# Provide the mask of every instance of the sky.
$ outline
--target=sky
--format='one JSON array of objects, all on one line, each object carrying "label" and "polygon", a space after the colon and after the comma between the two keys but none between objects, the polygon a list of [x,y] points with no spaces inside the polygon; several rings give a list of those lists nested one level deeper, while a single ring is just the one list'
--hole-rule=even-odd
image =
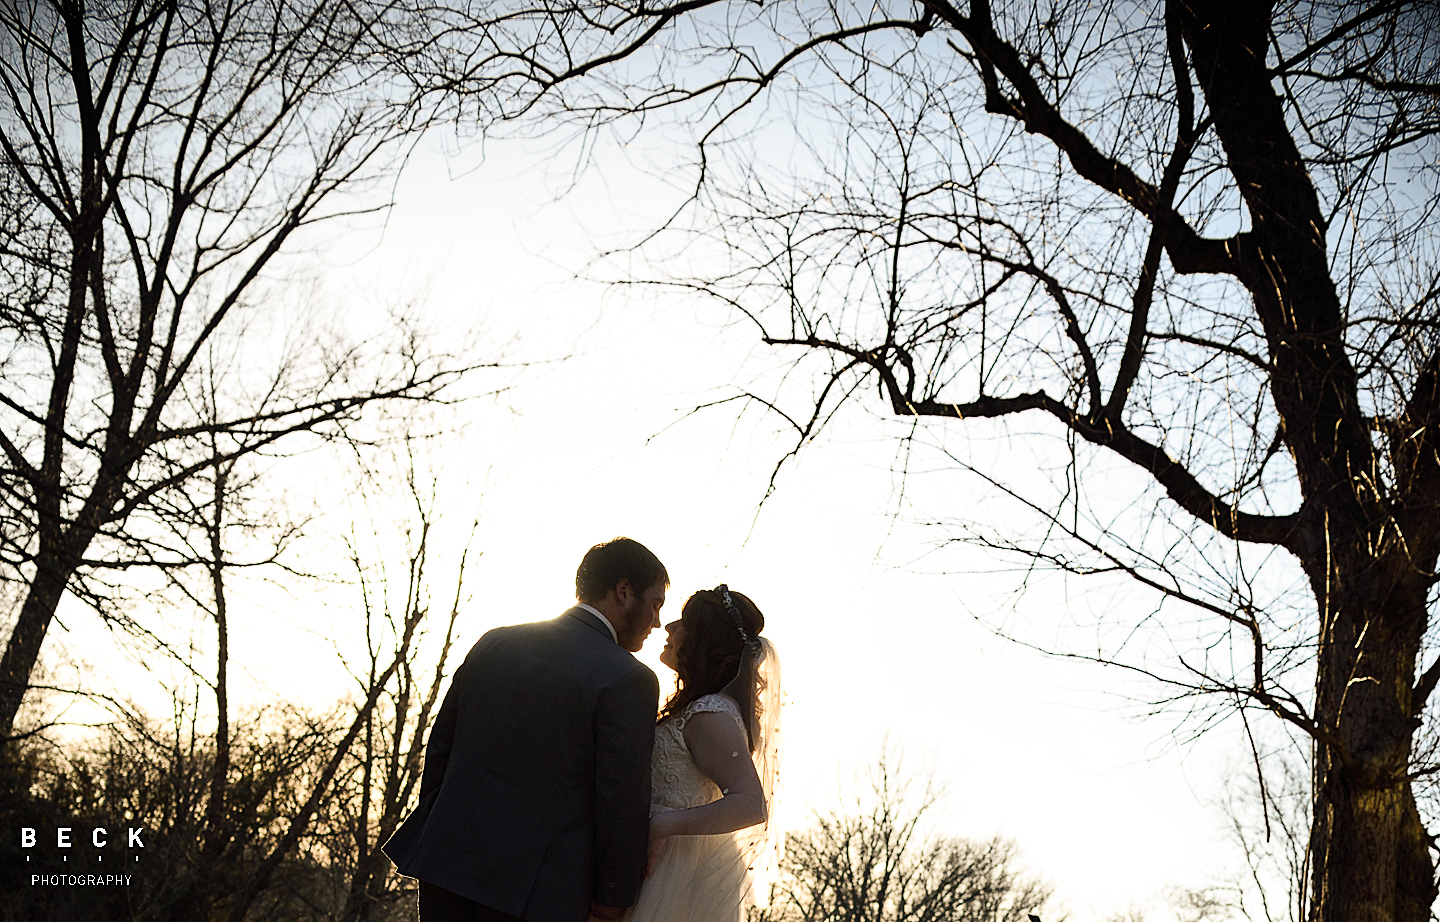
[{"label": "sky", "polygon": [[[462,426],[432,458],[440,490],[434,578],[440,587],[471,522],[478,519],[461,628],[462,651],[489,626],[550,618],[573,603],[573,570],[589,545],[622,534],[642,541],[665,561],[673,582],[663,620],[674,618],[688,593],[725,582],[756,600],[782,658],[786,696],[780,822],[803,829],[812,810],[832,810],[886,747],[917,772],[929,771],[948,791],[933,829],[948,836],[1012,838],[1027,868],[1054,885],[1051,919],[1101,922],[1134,909],[1167,919],[1166,888],[1208,886],[1233,876],[1240,865],[1218,802],[1246,778],[1248,754],[1232,721],[1200,736],[1174,712],[1150,716],[1154,689],[1097,666],[1050,656],[997,636],[996,628],[1044,627],[1074,607],[1122,618],[1145,601],[1122,585],[1083,595],[1040,577],[1019,595],[1022,575],[969,547],[947,546],[929,518],[984,505],[975,480],[927,462],[903,480],[895,471],[897,423],[859,408],[782,470],[775,491],[756,512],[776,462],[791,446],[775,420],[728,405],[689,413],[780,365],[782,360],[712,304],[599,284],[581,277],[596,249],[635,239],[675,207],[677,189],[634,164],[645,152],[603,149],[567,190],[565,156],[534,142],[459,143],[443,134],[420,142],[393,189],[393,210],[324,230],[293,263],[313,278],[318,295],[361,324],[388,301],[414,298],[439,341],[479,328],[482,348],[535,364],[506,378],[514,389],[456,408]],[[232,655],[256,696],[322,703],[337,696],[336,652],[354,642],[354,599],[315,600],[253,586],[236,609]],[[959,440],[994,463],[1044,466],[1050,443],[958,427],[930,433],[937,440]],[[639,657],[668,682],[656,631]]]}]

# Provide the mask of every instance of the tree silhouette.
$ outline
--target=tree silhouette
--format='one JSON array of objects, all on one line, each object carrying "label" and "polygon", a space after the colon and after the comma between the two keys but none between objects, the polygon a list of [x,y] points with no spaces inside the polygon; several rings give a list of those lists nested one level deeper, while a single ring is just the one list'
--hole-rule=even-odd
[{"label": "tree silhouette", "polygon": [[1019,870],[1015,845],[999,838],[981,842],[926,832],[925,826],[942,797],[939,789],[925,778],[905,773],[899,758],[887,751],[870,769],[867,788],[843,807],[818,814],[807,828],[787,836],[781,876],[768,908],[751,911],[751,922],[819,922],[838,919],[847,922],[1022,922],[1042,910],[1049,897],[1049,889]]},{"label": "tree silhouette", "polygon": [[296,325],[284,343],[251,334],[242,382],[198,417],[185,389],[196,388],[210,348],[236,338],[284,293],[267,274],[284,248],[311,226],[375,204],[360,194],[389,167],[398,141],[423,125],[416,99],[373,48],[374,35],[398,9],[386,3],[258,2],[254,0],[96,3],[24,0],[0,8],[0,333],[0,560],[24,596],[0,661],[0,738],[8,735],[60,597],[68,590],[124,625],[104,575],[141,563],[160,566],[138,521],[166,515],[163,497],[197,476],[306,432],[328,438],[379,401],[432,400],[463,371],[465,359],[430,350],[403,317],[395,317],[394,335],[371,341],[322,330],[308,337]]}]

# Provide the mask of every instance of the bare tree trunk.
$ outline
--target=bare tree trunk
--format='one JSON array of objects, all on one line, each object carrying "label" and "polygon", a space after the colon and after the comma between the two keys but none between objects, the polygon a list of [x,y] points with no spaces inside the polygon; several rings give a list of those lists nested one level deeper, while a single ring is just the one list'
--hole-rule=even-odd
[{"label": "bare tree trunk", "polygon": [[[1428,835],[1421,824],[1408,772],[1413,734],[1418,724],[1411,699],[1418,642],[1426,619],[1424,599],[1402,591],[1375,596],[1376,584],[1363,579],[1355,590],[1336,592],[1332,581],[1320,639],[1316,715],[1334,729],[1338,745],[1316,744],[1314,757],[1311,918],[1317,922],[1360,920],[1428,921],[1437,893]],[[1364,568],[1364,547],[1351,552],[1354,570]],[[1324,583],[1315,586],[1317,598],[1327,599]]]},{"label": "bare tree trunk", "polygon": [[231,498],[227,490],[231,465],[217,463],[214,473],[211,515],[207,525],[209,548],[209,568],[217,639],[215,694],[217,716],[215,751],[204,818],[193,902],[193,919],[209,919],[212,898],[211,872],[222,858],[234,834],[227,816],[229,780],[231,761],[228,709],[228,612],[224,577],[226,564],[224,551],[225,509]]},{"label": "bare tree trunk", "polygon": [[1408,592],[1405,584],[1433,565],[1435,554],[1418,535],[1400,536],[1393,527],[1393,496],[1384,496],[1378,456],[1359,405],[1357,375],[1345,348],[1339,299],[1328,269],[1324,217],[1266,69],[1270,3],[1178,3],[1187,43],[1220,138],[1254,220],[1254,229],[1241,237],[1254,251],[1240,253],[1241,271],[1269,340],[1272,367],[1271,396],[1280,412],[1305,499],[1290,549],[1302,560],[1316,598],[1320,626],[1315,711],[1312,918],[1317,922],[1426,922],[1436,891],[1427,838],[1420,826],[1408,772],[1412,738],[1420,722],[1413,697],[1416,659],[1427,622],[1424,587]]},{"label": "bare tree trunk", "polygon": [[0,661],[0,741],[11,734],[16,716],[30,683],[30,678],[58,603],[64,592],[73,568],[62,565],[56,555],[42,554],[36,558],[36,572]]}]

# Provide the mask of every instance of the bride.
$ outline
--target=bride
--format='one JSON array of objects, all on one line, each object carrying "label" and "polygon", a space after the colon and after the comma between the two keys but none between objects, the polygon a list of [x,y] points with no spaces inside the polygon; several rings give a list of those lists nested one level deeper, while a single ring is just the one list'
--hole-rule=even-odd
[{"label": "bride", "polygon": [[778,763],[780,672],[774,645],[760,635],[765,619],[751,599],[723,585],[694,593],[685,603],[680,619],[666,626],[667,642],[659,660],[678,674],[677,689],[660,711],[653,755],[649,871],[635,905],[621,918],[626,922],[738,922],[745,902],[766,902],[778,855],[769,820]]}]

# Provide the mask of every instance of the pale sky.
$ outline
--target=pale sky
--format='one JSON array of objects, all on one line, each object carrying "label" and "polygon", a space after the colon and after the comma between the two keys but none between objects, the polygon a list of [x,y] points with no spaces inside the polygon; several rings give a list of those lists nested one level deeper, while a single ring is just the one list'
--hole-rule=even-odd
[{"label": "pale sky", "polygon": [[[1064,596],[1057,581],[1040,580],[1011,610],[1019,575],[966,573],[996,568],[994,560],[963,546],[929,554],[941,536],[915,521],[965,511],[979,501],[976,482],[930,463],[904,487],[890,470],[898,427],[873,410],[848,414],[830,437],[806,448],[757,518],[754,513],[773,464],[790,446],[773,420],[721,407],[682,421],[686,410],[783,361],[711,305],[571,280],[595,248],[629,239],[663,214],[676,193],[606,152],[559,201],[555,164],[535,144],[492,144],[481,164],[473,147],[449,160],[438,142],[420,144],[395,191],[398,203],[381,228],[365,221],[314,247],[323,297],[357,303],[424,290],[426,315],[442,330],[482,322],[499,338],[518,333],[514,358],[574,357],[520,377],[521,385],[501,399],[464,407],[468,427],[443,458],[447,541],[480,516],[459,658],[488,626],[549,618],[572,604],[574,568],[589,545],[623,533],[645,543],[665,561],[673,580],[664,620],[674,619],[689,592],[724,581],[755,599],[782,658],[786,695],[782,818],[802,827],[809,807],[830,807],[839,784],[874,759],[885,737],[947,784],[951,793],[939,832],[970,837],[1006,836],[1016,841],[1028,867],[1056,888],[1050,917],[1099,922],[1135,906],[1154,919],[1173,918],[1160,897],[1167,886],[1203,887],[1240,870],[1215,802],[1249,764],[1236,721],[1191,742],[1175,714],[1143,718],[1149,688],[1098,667],[1044,656],[995,636],[986,624],[1045,625],[1076,605],[1124,614],[1145,601],[1120,588],[1103,596]],[[343,647],[353,603],[335,596],[324,612],[279,594],[252,593],[232,655],[261,693],[328,702],[326,634]],[[1047,447],[1020,439],[998,455],[1025,466]],[[670,673],[656,660],[664,632],[654,633],[640,657],[667,681]]]}]

